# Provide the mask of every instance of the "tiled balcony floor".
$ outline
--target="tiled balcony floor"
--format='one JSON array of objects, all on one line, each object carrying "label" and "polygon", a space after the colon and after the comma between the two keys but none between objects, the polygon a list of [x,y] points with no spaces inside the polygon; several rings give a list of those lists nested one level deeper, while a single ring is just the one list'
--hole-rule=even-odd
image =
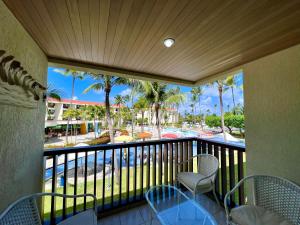
[{"label": "tiled balcony floor", "polygon": [[[152,209],[146,204],[141,206],[127,210],[114,215],[98,219],[98,225],[159,225],[161,224],[156,217]],[[226,225],[226,218],[224,208],[220,207],[213,201],[204,195],[197,198],[197,201],[201,202],[201,205],[206,208],[207,211],[211,213],[214,217],[218,224],[219,225]]]}]

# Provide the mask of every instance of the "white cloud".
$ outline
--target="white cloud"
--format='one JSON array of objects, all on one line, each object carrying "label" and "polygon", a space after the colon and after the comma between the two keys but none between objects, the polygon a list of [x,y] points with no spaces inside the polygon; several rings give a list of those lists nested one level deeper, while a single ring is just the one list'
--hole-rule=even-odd
[{"label": "white cloud", "polygon": [[120,92],[120,95],[123,96],[129,95],[131,92],[131,88],[128,88]]},{"label": "white cloud", "polygon": [[65,72],[65,70],[63,69],[56,68],[52,70],[54,71],[52,72],[60,73],[61,74]]},{"label": "white cloud", "polygon": [[101,89],[99,90],[93,90],[94,93],[100,95],[101,95],[105,92]]},{"label": "white cloud", "polygon": [[73,100],[77,100],[79,98],[77,96],[73,96]]}]

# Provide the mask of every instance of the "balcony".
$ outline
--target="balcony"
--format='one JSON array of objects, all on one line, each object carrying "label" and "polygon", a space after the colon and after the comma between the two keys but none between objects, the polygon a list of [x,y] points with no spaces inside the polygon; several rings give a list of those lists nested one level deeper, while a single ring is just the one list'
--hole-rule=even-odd
[{"label": "balcony", "polygon": [[[141,224],[151,221],[157,222],[151,209],[146,205],[127,211],[122,211],[145,203],[145,194],[149,188],[158,185],[175,185],[176,174],[182,171],[197,172],[197,159],[188,163],[178,164],[184,160],[197,154],[204,153],[212,154],[219,159],[219,170],[216,185],[217,196],[222,203],[225,194],[235,185],[237,181],[244,177],[245,170],[244,165],[246,158],[245,148],[241,146],[226,144],[198,138],[185,138],[181,139],[163,140],[108,145],[104,145],[75,148],[44,150],[45,166],[45,177],[44,189],[48,192],[55,192],[67,194],[84,194],[88,193],[95,194],[98,199],[98,213],[101,219],[105,216],[110,216],[107,220],[118,224],[128,214],[133,216]],[[75,201],[61,201],[53,197],[44,200],[44,221],[53,224],[90,206],[92,199],[85,198]],[[225,223],[224,211],[217,206],[208,194],[196,200],[205,203],[209,210],[221,224]],[[245,201],[243,186],[230,204],[237,205]]]}]

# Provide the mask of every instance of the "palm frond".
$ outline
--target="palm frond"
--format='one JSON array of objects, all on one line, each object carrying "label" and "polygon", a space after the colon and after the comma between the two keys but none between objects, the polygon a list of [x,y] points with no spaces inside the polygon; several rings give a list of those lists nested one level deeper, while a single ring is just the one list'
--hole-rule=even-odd
[{"label": "palm frond", "polygon": [[92,84],[84,90],[83,93],[86,93],[92,90],[103,90],[105,88],[103,83],[99,82],[97,82]]}]

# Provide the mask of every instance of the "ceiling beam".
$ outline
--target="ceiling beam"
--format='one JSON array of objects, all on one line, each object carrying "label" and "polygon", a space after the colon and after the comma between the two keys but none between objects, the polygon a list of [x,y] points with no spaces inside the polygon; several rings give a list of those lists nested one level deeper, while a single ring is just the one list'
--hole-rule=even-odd
[{"label": "ceiling beam", "polygon": [[194,86],[196,82],[183,79],[174,78],[164,75],[148,73],[131,70],[126,69],[107,66],[100,65],[91,63],[78,61],[53,57],[48,57],[48,62],[49,66],[67,68],[76,70],[89,72],[100,73],[106,75],[113,75],[122,77],[152,81],[156,81],[169,83],[182,85],[189,86]]}]

